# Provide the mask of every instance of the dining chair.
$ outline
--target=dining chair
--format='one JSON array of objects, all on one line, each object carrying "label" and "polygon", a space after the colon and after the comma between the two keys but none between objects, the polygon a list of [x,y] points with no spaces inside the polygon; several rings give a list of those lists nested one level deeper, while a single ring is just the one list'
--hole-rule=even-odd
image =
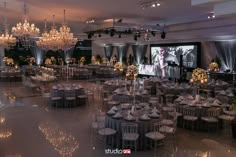
[{"label": "dining chair", "polygon": [[110,135],[111,136],[111,140],[112,138],[111,143],[111,147],[115,146],[114,145],[114,135],[116,134],[116,130],[109,128],[103,128],[99,130],[98,129],[98,134],[103,137],[104,150],[105,150],[107,145],[106,141],[107,143],[107,139]]},{"label": "dining chair", "polygon": [[207,115],[208,116],[201,117],[201,119],[204,123],[205,122],[207,129],[208,133],[211,129],[211,127],[215,125],[217,127],[213,130],[218,130],[219,126],[219,122],[218,117],[220,116],[220,112],[221,112],[219,108],[210,108],[209,110],[208,108]]},{"label": "dining chair", "polygon": [[149,132],[145,134],[145,137],[153,141],[154,143],[154,156],[156,157],[157,155],[157,146],[158,142],[160,143],[161,141],[162,143],[165,138],[165,135],[161,133],[160,134],[161,123],[162,122],[158,121],[154,123],[153,127],[153,131]]},{"label": "dining chair", "polygon": [[138,124],[134,123],[121,123],[122,135],[122,147],[123,149],[130,148],[134,147],[135,153],[136,155],[137,147],[137,141],[139,137],[138,130]]},{"label": "dining chair", "polygon": [[183,110],[183,126],[185,129],[187,125],[190,125],[191,129],[194,130],[195,123],[198,119],[198,116],[197,118],[195,108],[189,107],[184,107]]},{"label": "dining chair", "polygon": [[65,107],[75,107],[76,105],[76,97],[75,90],[65,90]]},{"label": "dining chair", "polygon": [[63,103],[63,98],[58,95],[58,90],[53,90],[50,98],[50,102],[51,106],[57,107],[61,107]]}]

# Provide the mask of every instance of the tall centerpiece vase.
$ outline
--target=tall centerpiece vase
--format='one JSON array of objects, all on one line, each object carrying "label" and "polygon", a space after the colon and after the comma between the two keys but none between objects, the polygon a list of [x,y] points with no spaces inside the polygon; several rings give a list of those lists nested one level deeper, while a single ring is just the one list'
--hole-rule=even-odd
[{"label": "tall centerpiece vase", "polygon": [[200,95],[199,91],[200,87],[198,84],[197,84],[195,88],[195,101],[198,102],[199,102],[201,98]]},{"label": "tall centerpiece vase", "polygon": [[200,95],[199,90],[201,87],[203,85],[208,82],[208,76],[206,72],[206,70],[200,68],[196,68],[195,70],[194,68],[192,75],[192,79],[190,81],[193,85],[193,89],[195,97],[195,101],[198,102],[202,99],[201,98]]}]

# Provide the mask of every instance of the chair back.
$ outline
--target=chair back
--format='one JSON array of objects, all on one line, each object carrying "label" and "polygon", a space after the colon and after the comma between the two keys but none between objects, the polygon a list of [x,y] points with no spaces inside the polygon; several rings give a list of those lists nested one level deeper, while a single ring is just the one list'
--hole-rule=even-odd
[{"label": "chair back", "polygon": [[75,91],[76,90],[65,90],[65,96],[68,97],[75,97],[76,96]]},{"label": "chair back", "polygon": [[187,107],[183,109],[183,114],[186,115],[191,116],[195,116],[196,114],[196,113],[195,109],[190,107]]},{"label": "chair back", "polygon": [[134,123],[123,123],[121,124],[122,130],[122,134],[125,133],[138,133],[138,124]]},{"label": "chair back", "polygon": [[161,123],[162,122],[159,121],[155,122],[153,126],[154,127],[153,131],[154,129],[154,132],[159,132],[159,131],[161,127]]},{"label": "chair back", "polygon": [[220,111],[221,113],[220,109],[216,108],[211,108],[207,111],[208,117],[216,117],[220,116]]}]

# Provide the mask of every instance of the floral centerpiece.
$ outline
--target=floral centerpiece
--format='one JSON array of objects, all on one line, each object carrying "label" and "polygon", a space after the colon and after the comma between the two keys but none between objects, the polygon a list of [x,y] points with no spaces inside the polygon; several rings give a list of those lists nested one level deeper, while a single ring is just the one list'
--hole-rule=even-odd
[{"label": "floral centerpiece", "polygon": [[85,61],[86,61],[85,58],[86,57],[81,57],[79,61],[80,63],[80,65],[84,65]]},{"label": "floral centerpiece", "polygon": [[26,61],[28,62],[31,67],[35,62],[35,58],[33,57],[27,57]]},{"label": "floral centerpiece", "polygon": [[96,57],[94,56],[92,56],[91,61],[92,64],[96,64]]},{"label": "floral centerpiece", "polygon": [[126,76],[127,80],[136,80],[136,79],[138,75],[138,70],[136,66],[134,65],[130,65],[130,67],[129,65],[126,73]]},{"label": "floral centerpiece", "polygon": [[107,58],[103,57],[102,60],[103,65],[104,64],[108,64],[109,62]]},{"label": "floral centerpiece", "polygon": [[14,65],[14,60],[12,58],[4,57],[3,59],[3,63],[4,61],[6,65],[10,66]]},{"label": "floral centerpiece", "polygon": [[208,70],[211,72],[218,72],[219,71],[219,67],[218,63],[214,62],[213,62],[209,64]]},{"label": "floral centerpiece", "polygon": [[62,58],[57,58],[57,61],[59,65],[64,65],[64,62]]},{"label": "floral centerpiece", "polygon": [[112,57],[112,61],[113,65],[115,65],[117,61],[116,57]]},{"label": "floral centerpiece", "polygon": [[124,70],[124,65],[122,63],[118,62],[114,65],[114,71],[117,71],[122,73]]},{"label": "floral centerpiece", "polygon": [[52,65],[52,61],[51,58],[46,58],[44,64],[47,65]]},{"label": "floral centerpiece", "polygon": [[55,57],[51,56],[53,57],[50,58],[53,65],[57,64],[56,63],[56,61]]},{"label": "floral centerpiece", "polygon": [[197,86],[193,88],[197,91],[195,91],[196,96],[195,99],[198,103],[200,100],[199,89],[201,84],[207,83],[208,79],[208,76],[206,70],[200,68],[196,68],[195,70],[194,68],[192,75],[192,79],[189,81],[195,85]]},{"label": "floral centerpiece", "polygon": [[200,84],[207,83],[208,79],[208,77],[206,71],[206,70],[200,68],[196,68],[196,70],[195,68],[192,74],[192,79],[190,81],[193,83]]}]

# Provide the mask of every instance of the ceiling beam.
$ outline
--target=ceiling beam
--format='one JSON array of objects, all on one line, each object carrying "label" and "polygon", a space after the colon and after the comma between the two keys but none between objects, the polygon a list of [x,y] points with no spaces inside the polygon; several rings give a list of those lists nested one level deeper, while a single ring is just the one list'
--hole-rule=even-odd
[{"label": "ceiling beam", "polygon": [[215,3],[214,10],[214,14],[217,16],[223,15],[232,14],[236,13],[236,1],[234,0],[228,0],[228,1],[216,4]]},{"label": "ceiling beam", "polygon": [[194,5],[201,5],[211,3],[221,2],[226,1],[228,0],[191,0],[191,4]]}]

